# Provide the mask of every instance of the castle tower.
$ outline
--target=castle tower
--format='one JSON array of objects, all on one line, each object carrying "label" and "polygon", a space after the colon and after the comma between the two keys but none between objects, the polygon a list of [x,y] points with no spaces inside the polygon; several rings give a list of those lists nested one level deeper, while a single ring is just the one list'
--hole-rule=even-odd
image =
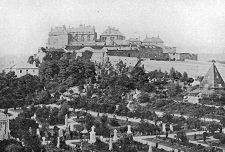
[{"label": "castle tower", "polygon": [[201,88],[206,89],[223,89],[225,88],[225,84],[222,77],[221,76],[215,64],[215,61],[213,61],[213,63],[209,70],[204,77],[204,78],[201,83],[200,86]]}]

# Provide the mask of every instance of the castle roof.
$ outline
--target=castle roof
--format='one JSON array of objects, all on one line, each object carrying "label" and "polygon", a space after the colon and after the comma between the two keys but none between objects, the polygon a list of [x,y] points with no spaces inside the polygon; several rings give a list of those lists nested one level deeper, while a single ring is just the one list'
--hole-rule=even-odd
[{"label": "castle roof", "polygon": [[113,27],[109,27],[100,35],[117,35],[124,36],[124,34],[123,34],[117,29]]},{"label": "castle roof", "polygon": [[209,70],[204,77],[204,78],[201,83],[200,86],[204,88],[213,89],[221,89],[225,88],[225,84],[222,77],[221,76],[214,62],[213,63]]}]

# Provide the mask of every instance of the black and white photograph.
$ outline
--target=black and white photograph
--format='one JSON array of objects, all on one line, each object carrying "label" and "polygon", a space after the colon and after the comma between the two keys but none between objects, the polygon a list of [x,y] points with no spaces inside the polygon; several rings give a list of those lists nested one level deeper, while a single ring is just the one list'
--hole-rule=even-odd
[{"label": "black and white photograph", "polygon": [[225,152],[225,0],[220,0],[0,0],[0,152]]}]

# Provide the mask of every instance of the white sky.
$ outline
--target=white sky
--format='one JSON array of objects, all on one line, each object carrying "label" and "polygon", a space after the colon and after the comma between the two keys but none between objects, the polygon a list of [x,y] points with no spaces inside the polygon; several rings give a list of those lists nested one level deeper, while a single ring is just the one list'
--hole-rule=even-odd
[{"label": "white sky", "polygon": [[187,52],[202,53],[225,53],[225,0],[0,0],[0,55],[9,54],[24,54],[29,53],[31,54],[37,52],[37,48],[46,45],[48,33],[51,27],[64,25],[69,26],[79,26],[79,24],[94,25],[99,36],[108,26],[113,26],[119,28],[121,32],[125,34],[127,38],[132,37],[138,37],[145,38],[146,33],[150,37],[159,35],[168,46],[175,46]]}]

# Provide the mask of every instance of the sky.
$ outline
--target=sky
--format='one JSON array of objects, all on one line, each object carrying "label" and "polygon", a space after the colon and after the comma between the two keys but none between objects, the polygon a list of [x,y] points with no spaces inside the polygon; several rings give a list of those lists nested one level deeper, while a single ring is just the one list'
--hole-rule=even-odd
[{"label": "sky", "polygon": [[39,47],[46,46],[48,35],[51,27],[64,25],[77,27],[81,24],[95,26],[99,36],[109,25],[118,28],[128,39],[129,37],[145,39],[146,35],[150,37],[159,35],[161,39],[163,39],[166,45],[171,46],[175,46],[179,50],[183,52],[204,53],[225,53],[225,0],[21,0],[0,0],[0,55],[14,54],[31,54],[36,53]]}]

